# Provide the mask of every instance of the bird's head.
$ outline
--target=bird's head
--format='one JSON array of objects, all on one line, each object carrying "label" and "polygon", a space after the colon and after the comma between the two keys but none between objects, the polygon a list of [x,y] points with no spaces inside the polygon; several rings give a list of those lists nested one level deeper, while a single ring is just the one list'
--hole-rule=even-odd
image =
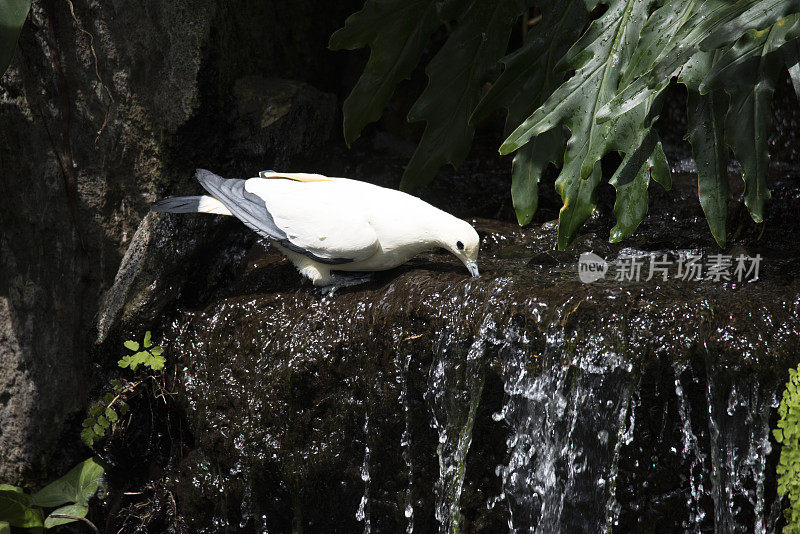
[{"label": "bird's head", "polygon": [[479,276],[477,261],[480,241],[477,233],[473,227],[468,223],[460,219],[453,218],[451,223],[447,225],[446,231],[440,236],[441,244],[444,248],[448,250],[461,260],[474,278]]}]

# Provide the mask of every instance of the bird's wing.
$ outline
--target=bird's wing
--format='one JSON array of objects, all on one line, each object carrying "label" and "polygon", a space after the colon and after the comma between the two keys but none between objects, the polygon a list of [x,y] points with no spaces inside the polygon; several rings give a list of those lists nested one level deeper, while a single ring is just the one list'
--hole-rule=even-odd
[{"label": "bird's wing", "polygon": [[247,180],[225,179],[205,170],[199,169],[195,175],[203,187],[223,204],[235,216],[261,236],[275,241],[290,250],[301,253],[316,261],[331,264],[343,264],[365,259],[373,255],[379,248],[378,237],[364,216],[356,211],[345,209],[332,200],[331,196],[322,195],[314,186],[317,182],[255,178]]},{"label": "bird's wing", "polygon": [[328,263],[345,263],[344,259],[350,262],[361,261],[374,255],[380,247],[378,235],[370,224],[365,211],[365,203],[370,199],[362,198],[352,192],[351,180],[329,179],[320,175],[311,175],[326,178],[318,180],[283,180],[256,178],[248,180],[245,187],[248,192],[262,198],[276,225],[287,234],[289,242],[303,250],[306,255],[323,259]]}]

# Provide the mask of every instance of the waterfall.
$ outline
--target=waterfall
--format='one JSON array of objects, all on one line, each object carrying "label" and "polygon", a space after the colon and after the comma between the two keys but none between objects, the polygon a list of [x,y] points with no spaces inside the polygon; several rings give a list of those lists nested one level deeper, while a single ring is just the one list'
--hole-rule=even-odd
[{"label": "waterfall", "polygon": [[483,355],[487,344],[490,325],[486,324],[464,355],[458,353],[458,345],[448,333],[442,336],[436,360],[431,367],[426,395],[432,414],[432,425],[438,434],[439,479],[436,484],[436,499],[435,515],[440,527],[440,534],[454,534],[461,531],[462,516],[459,504],[466,470],[466,457],[472,441],[472,432],[476,413],[483,388],[485,372]]},{"label": "waterfall", "polygon": [[408,382],[408,376],[412,355],[409,353],[404,356],[402,363],[398,362],[398,371],[401,384],[400,395],[399,400],[403,414],[404,425],[401,442],[402,456],[406,467],[408,480],[408,485],[406,493],[406,501],[403,513],[407,521],[406,526],[406,534],[413,534],[414,526],[414,475],[411,445],[412,440],[409,401]]},{"label": "waterfall", "polygon": [[369,506],[369,498],[371,477],[370,476],[370,455],[369,438],[370,434],[369,419],[369,413],[366,411],[364,426],[364,445],[365,443],[364,456],[361,471],[361,479],[364,484],[364,492],[359,503],[355,516],[358,521],[364,521],[364,534],[371,534],[371,522]]},{"label": "waterfall", "polygon": [[[527,338],[510,331],[507,355],[503,368],[507,401],[495,420],[505,420],[512,430],[507,442],[509,462],[497,468],[503,483],[502,494],[488,503],[491,507],[504,500],[509,511],[509,531],[514,532],[573,532],[603,530],[615,521],[618,507],[613,498],[620,443],[629,440],[633,427],[633,420],[627,425],[631,384],[629,377],[631,366],[614,353],[590,352],[582,356],[565,348],[564,337],[557,333],[547,336],[545,353],[536,355],[525,349]],[[532,372],[531,363],[537,359],[536,372]]]}]

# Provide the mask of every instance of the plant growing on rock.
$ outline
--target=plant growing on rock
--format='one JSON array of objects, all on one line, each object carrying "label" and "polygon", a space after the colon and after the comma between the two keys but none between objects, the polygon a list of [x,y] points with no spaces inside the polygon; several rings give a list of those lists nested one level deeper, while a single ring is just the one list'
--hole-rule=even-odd
[{"label": "plant growing on rock", "polygon": [[[129,410],[128,399],[135,394],[146,379],[139,380],[134,382],[115,379],[111,381],[112,390],[103,395],[102,402],[92,406],[82,424],[81,439],[88,446],[93,446],[98,439],[103,438],[118,420],[120,415],[125,415]],[[118,362],[119,368],[127,368],[134,372],[140,365],[152,371],[158,372],[163,370],[165,362],[163,354],[163,348],[152,343],[151,331],[146,331],[142,343],[132,340],[124,341],[124,347],[133,353],[123,356]],[[148,376],[153,379],[153,374]]]},{"label": "plant growing on rock", "polygon": [[[397,84],[413,71],[435,31],[444,24],[453,29],[426,69],[429,83],[408,114],[408,121],[426,121],[425,131],[401,181],[401,189],[414,192],[432,180],[443,164],[459,165],[467,155],[477,123],[499,108],[507,108],[506,137],[500,148],[501,154],[513,154],[511,193],[519,224],[529,224],[537,208],[539,179],[550,162],[561,168],[555,186],[564,202],[559,215],[558,248],[565,248],[596,206],[596,190],[601,181],[600,158],[613,151],[623,158],[608,182],[617,190],[610,241],[617,242],[633,233],[647,212],[650,179],[670,189],[670,170],[654,125],[659,115],[666,87],[674,79],[688,88],[688,136],[698,168],[699,199],[716,242],[725,247],[728,197],[727,172],[729,146],[743,166],[744,203],[756,224],[764,221],[764,206],[770,195],[766,181],[769,159],[767,143],[771,122],[770,103],[776,80],[788,69],[796,91],[800,94],[800,0],[606,0],[572,0],[541,2],[514,0],[369,0],[330,39],[331,49],[372,48],[363,73],[344,104],[344,137],[351,144],[367,124],[379,119]],[[521,47],[505,56],[514,22],[522,15],[527,35]],[[562,126],[570,129],[566,140]]]},{"label": "plant growing on rock", "polygon": [[[51,483],[32,495],[27,494],[20,488],[15,486],[0,484],[0,534],[10,534],[11,527],[42,530],[77,521],[83,521],[95,532],[99,532],[94,524],[86,518],[88,511],[88,503],[100,487],[104,469],[90,457],[72,469],[65,475]],[[46,517],[43,509],[54,509]]]},{"label": "plant growing on rock", "polygon": [[773,432],[776,439],[781,445],[781,453],[779,463],[776,469],[778,477],[778,495],[789,497],[789,507],[784,512],[787,523],[783,530],[784,534],[800,534],[800,364],[796,369],[789,369],[790,378],[786,385],[778,411],[780,416],[777,427]]}]

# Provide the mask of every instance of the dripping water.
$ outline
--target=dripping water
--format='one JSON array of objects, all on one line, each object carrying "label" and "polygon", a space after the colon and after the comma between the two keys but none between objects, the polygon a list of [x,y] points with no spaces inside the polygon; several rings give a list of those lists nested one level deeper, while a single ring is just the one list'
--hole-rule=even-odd
[{"label": "dripping water", "polygon": [[369,507],[369,498],[371,477],[370,476],[370,458],[369,435],[369,413],[365,413],[364,432],[364,440],[365,446],[364,457],[361,470],[361,479],[364,484],[364,491],[355,515],[356,518],[359,522],[364,521],[364,534],[370,534],[371,530],[371,523]]}]

